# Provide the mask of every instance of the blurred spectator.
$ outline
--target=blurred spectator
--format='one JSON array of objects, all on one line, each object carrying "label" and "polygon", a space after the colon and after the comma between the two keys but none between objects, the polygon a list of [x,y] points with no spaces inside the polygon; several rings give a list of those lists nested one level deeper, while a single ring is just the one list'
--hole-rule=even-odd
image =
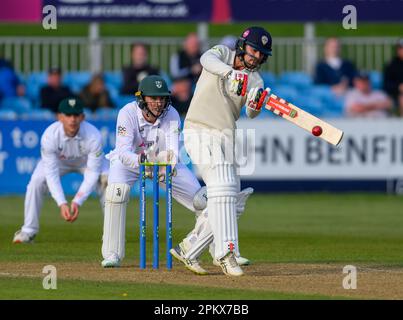
[{"label": "blurred spectator", "polygon": [[85,106],[93,112],[101,108],[113,108],[113,104],[111,100],[110,96],[105,86],[105,83],[102,74],[95,74],[92,78],[90,83],[84,87],[80,94],[80,98],[81,98]]},{"label": "blurred spectator", "polygon": [[319,62],[316,67],[315,76],[315,84],[321,84],[330,85],[334,93],[338,95],[343,95],[349,87],[353,87],[353,80],[356,73],[356,69],[353,63],[340,57],[341,46],[338,39],[333,37],[327,39],[324,46],[324,60]]},{"label": "blurred spectator", "polygon": [[41,108],[48,109],[55,113],[57,113],[59,103],[66,98],[75,96],[68,87],[62,85],[62,73],[60,68],[54,67],[48,71],[47,85],[41,88],[40,92]]},{"label": "blurred spectator", "polygon": [[131,56],[131,65],[123,67],[123,85],[121,91],[122,94],[127,95],[134,95],[138,88],[139,82],[144,78],[149,75],[159,75],[159,70],[149,65],[148,60],[148,54],[146,46],[140,43],[132,45]]},{"label": "blurred spectator", "polygon": [[230,48],[231,50],[235,50],[235,46],[237,41],[237,39],[236,37],[231,35],[226,35],[228,36],[223,37],[220,42],[221,45],[224,45]]},{"label": "blurred spectator", "polygon": [[170,68],[171,78],[189,77],[192,81],[192,85],[196,83],[201,73],[202,69],[200,62],[201,52],[199,39],[196,33],[190,33],[186,38],[184,42],[183,49],[178,52],[171,57],[170,62]]},{"label": "blurred spectator", "polygon": [[25,95],[25,87],[20,81],[11,63],[7,60],[1,57],[0,58],[0,99]]},{"label": "blurred spectator", "polygon": [[191,100],[193,96],[192,89],[192,84],[191,80],[187,77],[182,77],[174,79],[172,86],[172,93],[171,98],[173,107],[177,110],[182,119],[185,117],[189,107]]},{"label": "blurred spectator", "polygon": [[389,116],[392,106],[392,101],[382,90],[372,90],[369,74],[361,72],[354,79],[354,88],[347,93],[345,99],[345,109],[347,116],[354,117],[383,118]]},{"label": "blurred spectator", "polygon": [[403,38],[398,41],[396,48],[396,55],[389,64],[385,66],[383,78],[384,83],[383,87],[384,89],[394,101],[399,110],[395,110],[400,113],[400,116],[403,116],[403,105],[401,101],[401,97],[403,93]]}]

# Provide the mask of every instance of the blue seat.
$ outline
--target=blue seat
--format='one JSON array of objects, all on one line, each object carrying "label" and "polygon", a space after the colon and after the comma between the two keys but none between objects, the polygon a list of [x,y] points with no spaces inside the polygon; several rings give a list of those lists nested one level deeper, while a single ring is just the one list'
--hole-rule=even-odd
[{"label": "blue seat", "polygon": [[306,96],[298,102],[298,106],[302,109],[318,117],[322,116],[324,111],[324,106],[321,100],[317,98],[308,96]]},{"label": "blue seat", "polygon": [[56,118],[56,116],[52,111],[44,109],[34,109],[36,110],[32,110],[22,113],[21,115],[21,119],[34,120],[55,120]]},{"label": "blue seat", "polygon": [[265,88],[268,87],[273,88],[275,85],[277,81],[277,79],[273,72],[262,72],[261,74],[264,84]]},{"label": "blue seat", "polygon": [[104,75],[104,80],[107,87],[112,87],[119,91],[122,86],[123,80],[122,73],[120,72],[105,72]]},{"label": "blue seat", "polygon": [[26,94],[29,99],[34,103],[39,100],[40,89],[47,84],[47,73],[45,72],[34,72],[27,76],[25,81],[26,87]]},{"label": "blue seat", "polygon": [[116,100],[117,101],[114,101],[116,108],[120,109],[121,108],[125,106],[127,104],[134,101],[135,99],[134,95],[119,95]]},{"label": "blue seat", "polygon": [[374,89],[382,89],[383,85],[383,75],[381,72],[377,71],[371,71],[370,73],[369,71],[370,81],[373,88]]},{"label": "blue seat", "polygon": [[299,93],[298,92],[294,87],[285,85],[276,85],[273,90],[272,93],[279,97],[284,99],[287,100],[287,101],[297,105]]},{"label": "blue seat", "polygon": [[285,72],[281,74],[279,79],[279,83],[283,85],[290,85],[295,87],[298,89],[305,89],[313,85],[313,81],[310,75],[304,72],[300,71],[296,71],[294,72]]},{"label": "blue seat", "polygon": [[24,97],[7,97],[2,100],[1,104],[1,108],[3,109],[7,109],[12,110],[18,113],[20,113],[31,110],[32,109],[32,105],[29,99]]},{"label": "blue seat", "polygon": [[18,116],[16,112],[12,110],[8,109],[1,109],[0,112],[0,120],[17,120]]},{"label": "blue seat", "polygon": [[88,71],[82,71],[76,72],[69,72],[64,75],[63,80],[63,84],[69,87],[73,92],[77,93],[82,90],[83,87],[88,84],[91,80],[92,74]]},{"label": "blue seat", "polygon": [[115,109],[107,108],[102,108],[95,111],[95,117],[99,120],[116,120],[119,110]]}]

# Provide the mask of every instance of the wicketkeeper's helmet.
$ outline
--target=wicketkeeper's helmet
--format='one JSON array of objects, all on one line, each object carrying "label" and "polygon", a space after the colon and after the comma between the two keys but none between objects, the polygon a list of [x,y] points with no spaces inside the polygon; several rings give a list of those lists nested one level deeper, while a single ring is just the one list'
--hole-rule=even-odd
[{"label": "wicketkeeper's helmet", "polygon": [[163,117],[169,109],[171,102],[171,93],[168,89],[167,83],[161,76],[157,75],[151,75],[146,77],[139,83],[139,87],[137,92],[135,93],[140,109],[145,110],[155,116],[148,107],[147,103],[144,99],[145,96],[160,97],[166,97],[166,101],[163,112],[159,117]]}]

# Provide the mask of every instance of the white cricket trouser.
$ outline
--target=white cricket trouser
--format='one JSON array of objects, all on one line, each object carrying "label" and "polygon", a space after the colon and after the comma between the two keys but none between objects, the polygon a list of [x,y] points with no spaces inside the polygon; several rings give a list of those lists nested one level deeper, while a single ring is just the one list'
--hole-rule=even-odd
[{"label": "white cricket trouser", "polygon": [[[177,174],[172,177],[172,195],[175,200],[193,212],[195,211],[193,204],[193,200],[196,193],[201,188],[200,184],[193,173],[182,163],[178,163],[175,167]],[[125,228],[113,224],[119,224],[119,219],[110,219],[109,216],[113,214],[113,208],[107,204],[105,210],[105,217],[111,225],[104,227],[103,243],[102,250],[102,256],[106,259],[115,253],[120,259],[123,259],[125,254],[124,250]],[[127,184],[131,188],[138,179],[139,175],[139,168],[134,169],[123,165],[119,160],[115,159],[111,161],[108,181],[108,185],[117,184]],[[122,209],[121,218],[124,222],[126,220],[125,214],[126,210]],[[122,248],[117,252],[110,252],[109,248]],[[161,187],[165,188],[165,183],[160,183]],[[124,204],[126,207],[127,203]]]},{"label": "white cricket trouser", "polygon": [[236,170],[236,162],[234,156],[234,133],[231,129],[226,133],[215,130],[211,130],[192,124],[186,123],[184,133],[184,144],[193,164],[199,172],[203,179],[207,187],[207,197],[208,219],[211,230],[213,234],[215,247],[215,258],[219,259],[226,255],[230,250],[235,253],[239,252],[238,243],[238,229],[236,209],[236,205],[237,195],[240,190],[240,180]]},{"label": "white cricket trouser", "polygon": [[[24,224],[21,229],[21,231],[30,235],[38,234],[39,230],[39,220],[44,197],[49,191],[47,186],[45,173],[42,160],[40,160],[35,168],[27,187],[24,204]],[[63,176],[69,173],[84,173],[85,167],[60,166],[59,169],[60,176]],[[95,190],[100,199],[102,209],[104,205],[104,189],[101,185],[101,178]],[[107,161],[104,162],[102,175],[107,175]]]}]

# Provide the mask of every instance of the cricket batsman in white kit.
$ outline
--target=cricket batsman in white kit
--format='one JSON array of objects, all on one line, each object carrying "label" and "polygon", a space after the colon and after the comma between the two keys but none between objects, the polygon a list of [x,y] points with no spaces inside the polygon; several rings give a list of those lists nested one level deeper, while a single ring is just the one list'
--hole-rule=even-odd
[{"label": "cricket batsman in white kit", "polygon": [[[26,191],[24,207],[24,224],[21,229],[16,232],[13,241],[15,243],[31,243],[39,230],[39,218],[44,196],[49,192],[60,208],[61,217],[68,222],[74,222],[78,217],[80,208],[89,195],[96,189],[99,196],[102,208],[104,203],[104,194],[106,187],[106,178],[108,167],[108,163],[104,157],[101,135],[97,128],[84,120],[83,105],[79,99],[73,98],[67,98],[60,102],[58,109],[58,121],[50,125],[44,132],[41,138],[41,159],[38,163],[32,175]],[[83,173],[84,178],[70,205],[66,199],[61,183],[60,177],[71,172]]]},{"label": "cricket batsman in white kit", "polygon": [[[207,204],[205,187],[201,187],[194,174],[182,163],[178,162],[180,117],[177,111],[171,107],[170,94],[166,83],[162,77],[155,75],[149,75],[139,83],[139,90],[136,94],[137,100],[128,104],[119,111],[116,127],[116,148],[107,156],[110,160],[110,168],[105,206],[104,230],[102,250],[103,259],[102,266],[106,268],[119,267],[125,254],[125,228],[126,212],[131,187],[139,177],[139,169],[140,163],[145,161],[156,162],[171,162],[173,167],[172,188],[173,197],[181,204],[196,214],[197,219],[195,228],[188,235],[183,242],[190,247],[192,243],[197,241],[198,235],[206,233],[205,229],[211,230],[206,223]],[[170,252],[195,274],[204,275],[208,272],[200,266],[198,259],[200,254],[196,255],[191,259],[184,259],[180,252],[173,249]],[[165,188],[165,181],[164,170],[160,170],[160,183]],[[152,178],[152,171],[147,173],[148,178]],[[209,246],[208,242],[203,249]],[[245,258],[238,257],[246,262]]]},{"label": "cricket batsman in white kit", "polygon": [[207,199],[208,218],[210,230],[206,228],[204,234],[200,234],[197,240],[186,253],[186,258],[194,259],[211,239],[210,234],[212,230],[215,248],[214,254],[224,273],[231,276],[242,276],[243,272],[235,258],[239,252],[238,242],[237,205],[237,197],[240,191],[240,180],[234,155],[236,122],[239,118],[242,107],[246,105],[246,113],[248,117],[253,118],[259,114],[268,92],[263,89],[263,81],[257,71],[271,54],[272,37],[264,28],[256,27],[251,27],[246,29],[238,40],[234,51],[223,45],[215,46],[203,54],[200,60],[203,70],[197,84],[184,124],[184,144],[193,164],[197,168],[207,187]]}]

